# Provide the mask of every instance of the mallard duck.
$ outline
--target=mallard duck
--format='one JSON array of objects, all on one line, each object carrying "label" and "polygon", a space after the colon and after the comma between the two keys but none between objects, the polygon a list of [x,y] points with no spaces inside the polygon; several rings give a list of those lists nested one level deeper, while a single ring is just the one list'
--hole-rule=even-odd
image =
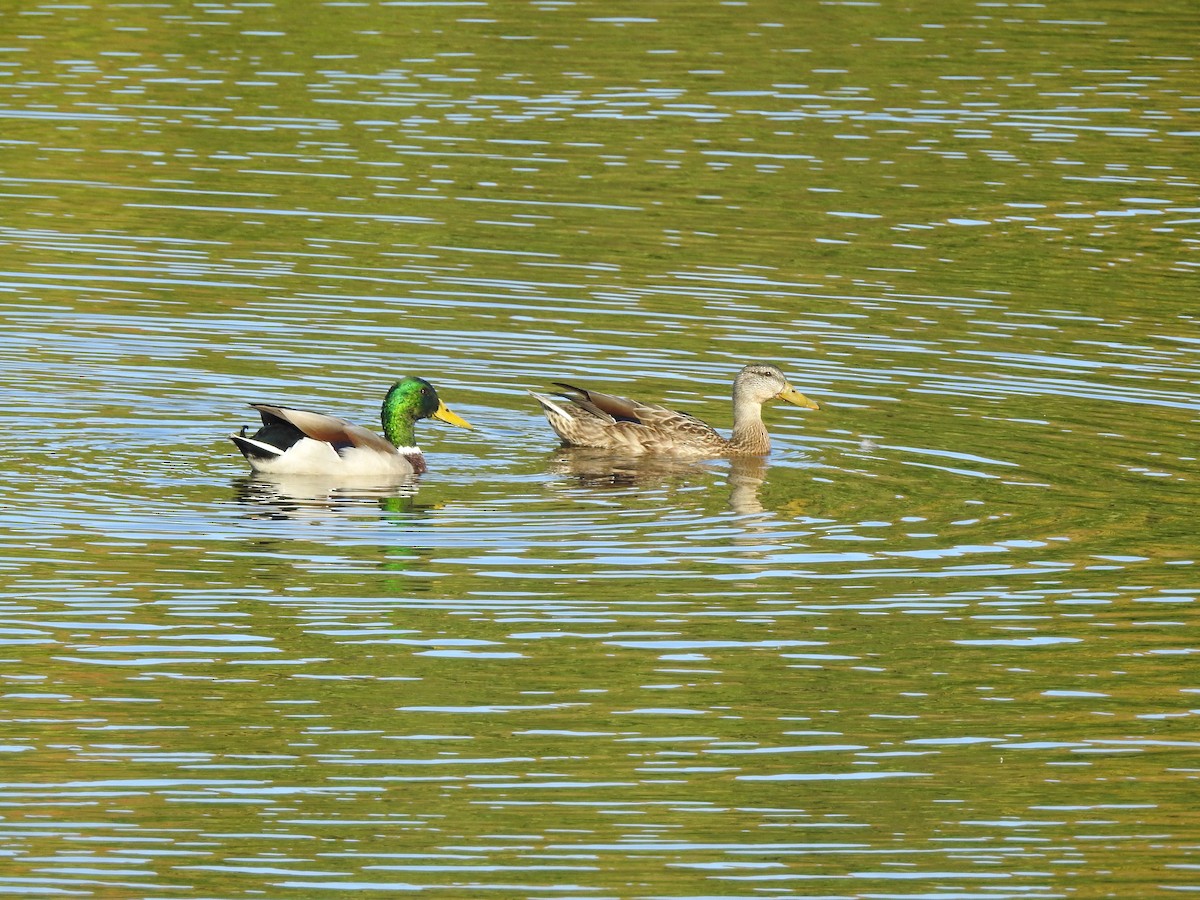
[{"label": "mallard duck", "polygon": [[554,383],[566,391],[555,396],[569,401],[569,406],[540,393],[530,392],[541,405],[550,424],[566,446],[596,448],[625,453],[666,453],[699,457],[766,455],[770,450],[770,441],[761,416],[762,405],[775,399],[808,409],[819,409],[819,405],[794,389],[778,367],[768,364],[749,364],[739,372],[733,384],[734,425],[731,437],[727,439],[701,420],[676,410],[585,389],[561,382]]},{"label": "mallard duck", "polygon": [[442,403],[432,385],[421,377],[407,376],[392,385],[383,402],[381,416],[385,438],[368,429],[343,419],[323,414],[261,403],[249,404],[261,414],[262,428],[248,437],[245,428],[229,436],[256,472],[283,475],[369,476],[406,476],[426,472],[425,458],[414,440],[414,424],[420,418],[434,418],[465,429],[472,427]]}]

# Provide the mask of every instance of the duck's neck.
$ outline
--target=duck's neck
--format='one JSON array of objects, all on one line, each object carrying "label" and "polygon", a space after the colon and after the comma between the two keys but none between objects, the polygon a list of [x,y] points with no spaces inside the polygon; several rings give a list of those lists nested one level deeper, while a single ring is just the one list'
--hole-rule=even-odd
[{"label": "duck's neck", "polygon": [[734,419],[732,435],[729,443],[730,449],[738,453],[750,455],[767,455],[770,450],[770,440],[762,419],[760,403],[734,396]]},{"label": "duck's neck", "polygon": [[402,451],[413,450],[419,453],[415,439],[414,429],[415,423],[413,419],[404,415],[396,406],[389,402],[390,396],[385,400],[381,413],[381,418],[384,435],[392,444]]},{"label": "duck's neck", "polygon": [[411,465],[415,474],[423,474],[426,470],[426,463],[422,453],[415,440],[415,422],[417,417],[413,412],[414,407],[413,392],[419,385],[415,384],[413,379],[405,379],[393,385],[383,400],[381,411],[381,421],[385,437]]},{"label": "duck's neck", "polygon": [[414,474],[423,474],[426,470],[426,462],[422,452],[416,444],[414,433],[414,421],[404,416],[395,414],[389,415],[385,405],[382,421],[385,436],[409,462],[413,468]]}]

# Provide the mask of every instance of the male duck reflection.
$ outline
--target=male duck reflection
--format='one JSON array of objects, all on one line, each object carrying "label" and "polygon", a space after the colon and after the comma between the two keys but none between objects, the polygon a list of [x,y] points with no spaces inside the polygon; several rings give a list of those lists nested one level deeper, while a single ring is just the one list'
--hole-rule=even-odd
[{"label": "male duck reflection", "polygon": [[406,376],[391,387],[383,401],[381,417],[385,439],[372,431],[343,419],[318,413],[265,404],[249,404],[261,414],[263,426],[252,435],[247,437],[245,428],[230,437],[256,472],[277,475],[317,475],[347,477],[372,476],[405,476],[424,473],[427,467],[424,457],[414,438],[414,423],[421,418],[434,418],[465,429],[472,427],[442,403],[432,385],[422,378]]},{"label": "male duck reflection", "polygon": [[739,372],[733,384],[734,423],[731,438],[725,438],[704,422],[690,415],[661,406],[592,391],[559,382],[554,383],[568,392],[554,395],[570,402],[563,404],[546,395],[530,392],[540,403],[550,424],[566,446],[595,448],[630,454],[655,453],[699,457],[740,456],[763,456],[770,452],[770,440],[762,419],[762,405],[775,399],[808,409],[819,409],[819,405],[794,389],[778,367],[767,364],[749,364]]}]

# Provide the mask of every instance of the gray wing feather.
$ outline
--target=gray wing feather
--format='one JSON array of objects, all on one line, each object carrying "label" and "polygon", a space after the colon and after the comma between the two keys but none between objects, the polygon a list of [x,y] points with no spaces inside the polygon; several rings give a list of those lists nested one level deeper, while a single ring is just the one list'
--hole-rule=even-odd
[{"label": "gray wing feather", "polygon": [[313,412],[264,404],[250,404],[262,415],[264,424],[270,424],[271,417],[289,423],[310,438],[332,444],[335,448],[350,446],[387,453],[395,453],[395,448],[389,441],[372,431],[341,418]]}]

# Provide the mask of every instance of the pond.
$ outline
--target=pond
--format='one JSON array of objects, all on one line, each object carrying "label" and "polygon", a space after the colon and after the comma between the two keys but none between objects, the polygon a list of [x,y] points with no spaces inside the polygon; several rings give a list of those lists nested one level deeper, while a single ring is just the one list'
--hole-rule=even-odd
[{"label": "pond", "polygon": [[[1200,25],[1188,3],[1143,10],[1082,3],[647,2],[624,8],[585,1],[34,4],[0,19],[0,394],[11,416],[0,528],[1,892],[52,896],[304,898],[349,891],[507,897],[1148,897],[1200,890],[1197,476],[1200,471],[1196,127]],[[820,409],[768,405],[769,458],[690,460],[563,451],[532,396],[561,381],[672,406],[728,431],[732,376],[749,361],[773,361]],[[417,424],[429,471],[410,484],[255,478],[228,436],[259,421],[252,401],[320,410],[378,429],[382,395],[403,374],[423,375],[473,430]]]}]

